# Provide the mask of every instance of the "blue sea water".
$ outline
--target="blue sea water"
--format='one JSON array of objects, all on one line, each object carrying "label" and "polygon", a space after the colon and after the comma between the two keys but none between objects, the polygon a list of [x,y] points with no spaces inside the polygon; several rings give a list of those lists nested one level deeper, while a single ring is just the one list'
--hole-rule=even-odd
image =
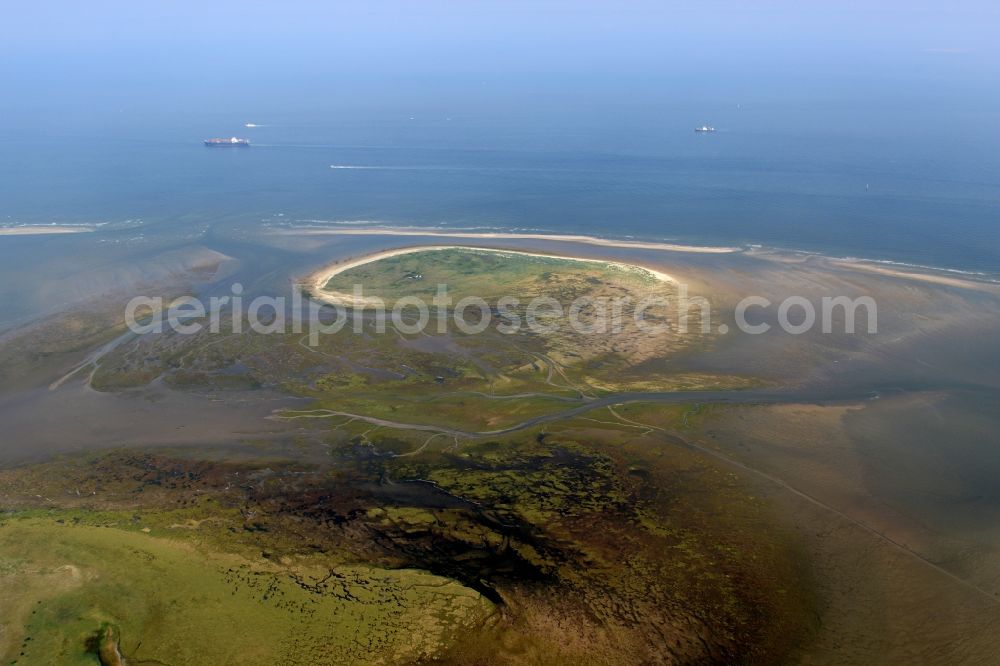
[{"label": "blue sea water", "polygon": [[[141,222],[148,229],[240,221],[251,225],[280,214],[284,220],[368,221],[396,225],[512,228],[729,245],[755,244],[1000,274],[1000,117],[944,109],[910,112],[803,105],[791,111],[773,105],[730,102],[688,105],[652,100],[646,106],[581,99],[562,105],[549,101],[532,110],[509,100],[506,109],[484,104],[334,106],[323,110],[295,109],[272,112],[144,114],[122,111],[0,126],[0,224]],[[248,149],[204,147],[204,137],[247,136],[254,144]],[[701,135],[692,128],[709,121],[719,131]]]}]

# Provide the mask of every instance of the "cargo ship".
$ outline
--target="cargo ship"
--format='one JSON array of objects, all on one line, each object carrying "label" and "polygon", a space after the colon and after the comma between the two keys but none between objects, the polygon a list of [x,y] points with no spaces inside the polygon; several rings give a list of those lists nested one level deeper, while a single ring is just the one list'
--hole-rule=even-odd
[{"label": "cargo ship", "polygon": [[212,138],[204,140],[204,144],[207,146],[249,146],[250,144],[249,140],[247,139],[235,137],[229,138]]}]

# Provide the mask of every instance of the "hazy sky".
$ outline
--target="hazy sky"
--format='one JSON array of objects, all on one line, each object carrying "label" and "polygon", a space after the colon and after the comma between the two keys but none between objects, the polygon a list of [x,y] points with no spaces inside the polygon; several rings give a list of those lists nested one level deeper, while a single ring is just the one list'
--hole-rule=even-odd
[{"label": "hazy sky", "polygon": [[253,90],[298,95],[307,103],[312,90],[325,94],[340,85],[366,91],[374,97],[424,89],[458,95],[481,86],[519,91],[600,88],[612,94],[670,87],[695,96],[749,99],[795,95],[836,98],[844,92],[928,103],[960,98],[966,106],[997,104],[992,82],[1000,76],[1000,4],[987,0],[939,2],[892,0],[806,2],[801,0],[664,2],[421,1],[321,2],[317,1],[197,0],[7,0],[0,16],[0,112],[12,114],[56,109],[70,97],[86,108],[140,103],[143,98],[160,107],[200,103],[222,105]]},{"label": "hazy sky", "polygon": [[[997,2],[895,0],[815,2],[797,0],[678,2],[499,1],[473,2],[430,0],[409,2],[369,0],[362,2],[223,0],[33,0],[8,0],[3,6],[0,34],[3,52],[14,54],[73,53],[82,56],[110,51],[142,58],[172,56],[183,62],[194,56],[214,56],[226,62],[260,63],[305,55],[346,57],[354,64],[394,62],[397,66],[420,65],[456,69],[530,63],[542,68],[572,67],[581,62],[637,60],[651,54],[713,58],[773,58],[789,49],[803,55],[836,54],[845,58],[872,57],[905,59],[918,53],[965,54],[980,62],[997,58],[996,34],[1000,33],[1000,9]],[[168,55],[163,49],[184,49]]]}]

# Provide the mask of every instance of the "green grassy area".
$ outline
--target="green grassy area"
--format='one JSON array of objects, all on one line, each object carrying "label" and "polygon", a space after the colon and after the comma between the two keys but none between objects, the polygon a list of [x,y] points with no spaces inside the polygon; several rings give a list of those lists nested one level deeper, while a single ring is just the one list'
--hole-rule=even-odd
[{"label": "green grassy area", "polygon": [[119,634],[120,650],[130,663],[244,664],[405,663],[440,652],[461,630],[479,626],[493,611],[492,605],[476,592],[444,578],[416,570],[387,570],[364,566],[324,568],[315,563],[287,565],[204,549],[189,542],[146,534],[141,527],[125,529],[76,522],[70,517],[7,518],[0,526],[0,599],[5,610],[2,620],[4,663],[35,664],[98,664],[94,641],[103,626],[112,625]]},{"label": "green grassy area", "polygon": [[351,294],[355,285],[362,285],[365,295],[381,298],[391,305],[396,299],[413,296],[429,301],[437,292],[438,285],[447,285],[449,295],[456,301],[469,296],[480,297],[491,301],[502,296],[511,296],[526,300],[541,295],[553,296],[562,302],[591,292],[600,283],[617,283],[633,285],[652,285],[656,279],[647,271],[606,262],[592,262],[511,252],[457,248],[419,251],[385,258],[349,269],[331,278],[325,286],[327,290]]}]

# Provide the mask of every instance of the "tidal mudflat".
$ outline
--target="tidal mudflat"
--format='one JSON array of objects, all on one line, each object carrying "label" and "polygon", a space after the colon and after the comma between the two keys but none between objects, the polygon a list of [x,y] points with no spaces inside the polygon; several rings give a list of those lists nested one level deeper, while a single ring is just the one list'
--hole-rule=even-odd
[{"label": "tidal mudflat", "polygon": [[[816,256],[758,250],[713,252],[550,237],[330,232],[286,227],[216,234],[213,243],[165,248],[149,272],[122,260],[100,294],[79,292],[70,308],[5,333],[0,354],[4,440],[0,487],[0,600],[13,611],[0,619],[0,651],[7,663],[102,663],[119,653],[130,663],[684,663],[870,663],[987,661],[996,652],[1000,618],[996,479],[1000,356],[989,336],[1000,327],[1000,294],[990,281],[881,270]],[[385,326],[368,317],[311,343],[304,331],[262,335],[227,319],[219,331],[129,333],[123,322],[124,301],[141,287],[169,298],[231,294],[236,280],[246,296],[282,296],[304,282],[318,299],[345,293],[357,282],[383,301],[430,296],[441,281],[460,297],[549,296],[562,305],[582,297],[676,298],[681,287],[709,304],[692,309],[686,334],[673,329],[651,337],[627,322],[615,336],[569,330],[501,332],[493,309],[479,334]],[[850,335],[842,313],[830,325],[793,336],[779,328],[776,306],[790,295],[819,303],[824,296],[870,297],[878,303],[878,331],[869,334],[862,318]],[[765,334],[740,333],[736,306],[751,294],[776,305],[755,308],[752,323],[772,325]]]}]

